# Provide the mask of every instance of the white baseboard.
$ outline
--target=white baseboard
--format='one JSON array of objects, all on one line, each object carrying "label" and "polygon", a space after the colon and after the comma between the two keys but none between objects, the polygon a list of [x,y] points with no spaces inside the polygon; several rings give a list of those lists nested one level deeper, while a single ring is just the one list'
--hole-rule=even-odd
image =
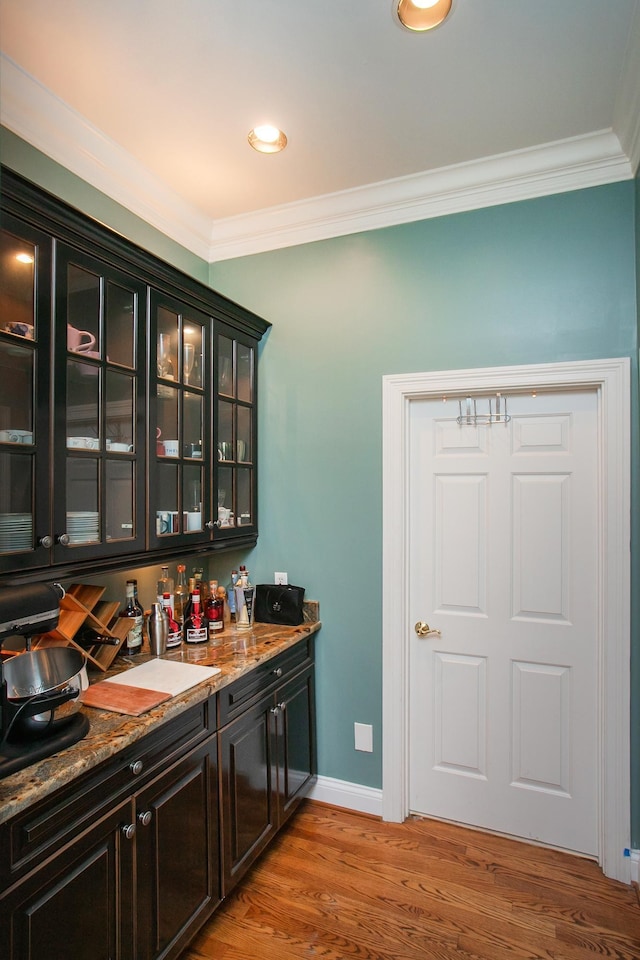
[{"label": "white baseboard", "polygon": [[631,849],[630,854],[630,882],[640,885],[640,849]]},{"label": "white baseboard", "polygon": [[382,790],[323,776],[319,776],[315,785],[308,796],[312,799],[359,812],[382,816]]}]

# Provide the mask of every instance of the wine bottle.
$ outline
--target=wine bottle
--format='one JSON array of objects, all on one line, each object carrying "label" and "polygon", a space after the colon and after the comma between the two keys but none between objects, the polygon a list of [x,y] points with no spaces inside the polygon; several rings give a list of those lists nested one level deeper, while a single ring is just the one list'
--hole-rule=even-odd
[{"label": "wine bottle", "polygon": [[133,625],[129,631],[121,649],[123,653],[129,656],[135,655],[141,653],[142,649],[144,614],[143,608],[139,602],[137,592],[137,579],[126,580],[126,597],[125,606],[119,615],[122,617],[127,617],[134,621]]},{"label": "wine bottle", "polygon": [[205,605],[205,610],[208,626],[208,638],[210,642],[217,642],[220,635],[224,629],[224,601],[217,596],[218,586],[217,581],[213,580],[209,582],[209,596]]},{"label": "wine bottle", "polygon": [[166,644],[167,648],[179,646],[182,642],[182,628],[174,616],[171,601],[171,597],[168,591],[165,591],[162,598],[162,606],[167,614],[169,623],[168,626],[168,632]]},{"label": "wine bottle", "polygon": [[206,642],[208,638],[208,631],[206,619],[200,607],[200,595],[198,591],[194,590],[191,596],[191,609],[184,626],[184,638],[187,644],[197,644]]}]

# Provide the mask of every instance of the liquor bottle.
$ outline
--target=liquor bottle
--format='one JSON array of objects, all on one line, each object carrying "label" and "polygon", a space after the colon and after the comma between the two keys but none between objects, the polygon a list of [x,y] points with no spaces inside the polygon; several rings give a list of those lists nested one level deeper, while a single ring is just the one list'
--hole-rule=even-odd
[{"label": "liquor bottle", "polygon": [[231,579],[226,588],[230,621],[235,621],[236,617],[235,594],[235,588],[238,578],[238,573],[235,569],[231,571]]},{"label": "liquor bottle", "polygon": [[230,614],[227,590],[223,585],[219,584],[217,588],[216,595],[223,603],[223,621],[226,626],[230,623]]},{"label": "liquor bottle", "polygon": [[191,609],[189,615],[185,621],[184,630],[184,638],[187,644],[194,644],[205,643],[208,638],[208,631],[206,619],[200,607],[200,595],[198,591],[194,590],[191,596]]},{"label": "liquor bottle", "polygon": [[189,594],[185,576],[186,566],[183,564],[177,564],[178,579],[174,594],[174,613],[175,619],[179,622],[181,626],[184,624],[185,610],[188,604]]},{"label": "liquor bottle", "polygon": [[166,644],[166,648],[177,647],[182,643],[182,628],[175,618],[173,612],[171,601],[171,597],[168,591],[163,594],[162,601],[162,606],[167,614],[169,623],[168,626],[168,632]]},{"label": "liquor bottle", "polygon": [[162,604],[164,607],[163,599],[165,593],[169,593],[171,609],[173,610],[175,605],[174,590],[174,583],[173,578],[169,576],[169,569],[168,565],[163,565],[161,568],[161,575],[157,583],[157,602]]},{"label": "liquor bottle", "polygon": [[201,606],[203,610],[209,594],[207,582],[203,578],[203,572],[202,568],[193,567],[193,574],[196,584],[196,589],[200,592]]},{"label": "liquor bottle", "polygon": [[244,565],[240,565],[239,572],[239,578],[235,587],[236,611],[236,626],[240,629],[247,629],[251,627],[253,623],[253,619],[255,591],[255,587],[250,583],[248,571]]},{"label": "liquor bottle", "polygon": [[125,606],[119,615],[122,617],[128,617],[135,622],[129,631],[122,647],[122,652],[129,656],[139,654],[142,650],[143,632],[144,612],[137,595],[137,579],[126,580],[126,599]]},{"label": "liquor bottle", "polygon": [[205,605],[205,610],[208,626],[208,637],[210,642],[216,642],[224,629],[224,601],[217,596],[218,584],[214,579],[209,582],[209,596]]}]

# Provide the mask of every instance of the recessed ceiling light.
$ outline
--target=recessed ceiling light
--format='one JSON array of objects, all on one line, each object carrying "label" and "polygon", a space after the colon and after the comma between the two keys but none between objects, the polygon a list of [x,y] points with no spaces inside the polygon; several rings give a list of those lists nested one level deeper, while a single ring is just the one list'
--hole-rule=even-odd
[{"label": "recessed ceiling light", "polygon": [[442,23],[450,13],[452,5],[452,0],[397,0],[397,16],[402,25],[415,32],[422,32],[430,30]]},{"label": "recessed ceiling light", "polygon": [[267,124],[257,126],[248,133],[248,143],[257,151],[263,153],[277,153],[284,149],[287,144],[287,137],[279,128]]}]

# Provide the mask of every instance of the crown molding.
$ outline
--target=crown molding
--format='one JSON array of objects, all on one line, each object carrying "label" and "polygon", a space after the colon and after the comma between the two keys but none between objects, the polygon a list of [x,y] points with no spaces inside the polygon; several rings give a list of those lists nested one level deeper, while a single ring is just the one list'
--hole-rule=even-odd
[{"label": "crown molding", "polygon": [[638,80],[640,73],[640,2],[637,2],[629,34],[629,38],[622,65],[621,76],[614,111],[614,125],[625,153],[629,158],[633,174],[637,172],[640,166],[640,87]]},{"label": "crown molding", "polygon": [[[144,166],[5,55],[0,53],[0,119],[8,129],[187,249],[209,263],[296,245],[475,209],[630,179],[635,171],[612,129],[352,189],[211,222],[148,172]],[[640,152],[640,121],[626,138]]]},{"label": "crown molding", "polygon": [[3,125],[45,154],[172,239],[203,259],[207,260],[210,243],[211,221],[187,204],[132,156],[4,54],[0,52],[0,118]]},{"label": "crown molding", "polygon": [[633,175],[629,160],[622,150],[617,135],[608,130],[439,169],[264,210],[214,223],[210,262],[461,212],[630,179]]}]

